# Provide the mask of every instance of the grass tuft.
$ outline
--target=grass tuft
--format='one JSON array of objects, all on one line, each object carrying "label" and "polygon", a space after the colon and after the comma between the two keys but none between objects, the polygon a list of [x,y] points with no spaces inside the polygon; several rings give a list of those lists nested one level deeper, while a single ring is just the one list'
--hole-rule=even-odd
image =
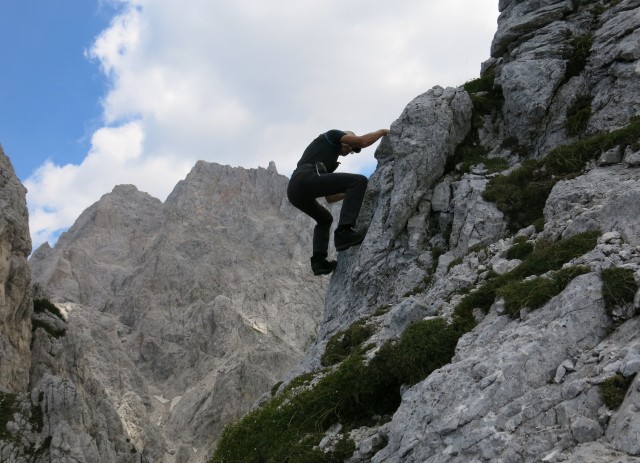
[{"label": "grass tuft", "polygon": [[483,118],[501,109],[504,103],[504,98],[501,87],[495,84],[495,75],[491,70],[479,78],[465,83],[463,87],[469,93],[473,107],[471,128],[464,140],[456,147],[454,155],[449,158],[445,167],[445,173],[453,172],[460,163],[459,173],[468,173],[473,165],[483,164],[490,173],[502,171],[508,167],[508,163],[505,159],[487,157],[488,151],[480,145],[478,131],[483,125]]},{"label": "grass tuft", "polygon": [[583,169],[586,162],[596,159],[600,154],[613,148],[620,145],[623,150],[627,146],[636,143],[640,137],[640,116],[634,116],[626,127],[607,133],[598,134],[586,139],[577,141],[569,145],[563,145],[552,150],[544,161],[544,164],[552,175],[562,176],[579,173]]},{"label": "grass tuft", "polygon": [[590,251],[596,246],[598,237],[601,235],[600,231],[587,231],[555,242],[550,244],[544,243],[538,243],[533,252],[517,267],[509,273],[510,277],[522,279],[532,275],[540,275],[549,271],[561,269],[564,264],[577,257],[581,256]]},{"label": "grass tuft", "polygon": [[508,282],[502,275],[489,279],[481,286],[474,291],[467,294],[456,307],[454,311],[455,315],[464,319],[468,319],[473,318],[473,310],[477,308],[481,309],[485,314],[488,313],[489,309],[494,302],[497,295],[497,290]]}]

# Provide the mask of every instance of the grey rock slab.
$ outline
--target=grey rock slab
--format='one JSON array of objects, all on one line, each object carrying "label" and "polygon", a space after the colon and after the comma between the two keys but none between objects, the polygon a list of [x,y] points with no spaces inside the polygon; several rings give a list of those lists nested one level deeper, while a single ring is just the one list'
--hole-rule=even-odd
[{"label": "grey rock slab", "polygon": [[[499,458],[519,444],[528,446],[527,454],[541,452],[547,445],[548,436],[529,436],[530,430],[541,424],[546,412],[562,401],[560,392],[551,394],[549,383],[557,367],[566,359],[578,354],[580,350],[594,348],[605,336],[608,323],[601,298],[599,277],[592,274],[576,278],[566,290],[542,308],[530,313],[524,321],[501,322],[508,317],[487,317],[476,330],[466,335],[460,343],[452,363],[433,373],[425,380],[407,391],[399,408],[390,424],[389,445],[373,458],[373,462],[433,462],[456,461],[480,455]],[[590,436],[591,430],[579,428]],[[571,433],[568,423],[564,432]],[[539,402],[532,401],[537,395]],[[492,333],[487,339],[485,333]],[[429,407],[419,406],[428,403]]]},{"label": "grey rock slab", "polygon": [[633,245],[640,244],[640,227],[636,219],[640,211],[640,182],[640,172],[636,169],[626,169],[622,166],[611,166],[603,168],[596,168],[574,179],[561,181],[556,184],[552,190],[544,209],[546,225],[544,233],[553,236],[568,236],[588,230],[617,231],[625,241]]},{"label": "grey rock slab", "polygon": [[31,249],[25,188],[18,179],[9,159],[0,148],[0,288],[2,288],[0,300],[0,392],[26,392],[29,380],[28,375],[31,358],[29,347],[31,340],[31,319],[32,305],[30,291],[31,274],[27,261]]}]

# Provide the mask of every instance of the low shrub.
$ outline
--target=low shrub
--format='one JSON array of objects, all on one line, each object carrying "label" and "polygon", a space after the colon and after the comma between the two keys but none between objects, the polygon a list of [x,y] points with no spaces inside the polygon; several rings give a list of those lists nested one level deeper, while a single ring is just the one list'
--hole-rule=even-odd
[{"label": "low shrub", "polygon": [[598,237],[602,234],[598,231],[587,231],[555,242],[550,244],[542,243],[538,243],[533,252],[517,267],[508,274],[513,279],[522,279],[532,275],[540,275],[549,271],[561,269],[564,264],[575,258],[583,255],[591,250],[596,246]]},{"label": "low shrub", "polygon": [[449,271],[454,267],[461,264],[463,262],[463,258],[461,257],[457,257],[450,262],[447,267],[447,271]]},{"label": "low shrub", "polygon": [[6,428],[7,424],[13,419],[13,417],[17,410],[17,396],[16,394],[0,392],[0,441],[9,438],[10,436]]},{"label": "low shrub", "polygon": [[593,97],[589,95],[578,95],[572,105],[567,109],[565,127],[568,135],[572,137],[579,135],[585,131],[592,112],[591,106]]},{"label": "low shrub", "polygon": [[453,172],[458,164],[463,163],[460,169],[461,173],[468,172],[472,165],[483,164],[491,172],[497,172],[505,169],[508,165],[507,161],[497,158],[488,159],[487,150],[481,146],[478,131],[483,125],[483,118],[501,109],[504,103],[504,98],[501,87],[495,84],[495,73],[488,72],[479,78],[465,83],[463,87],[469,93],[473,106],[471,128],[464,140],[455,148],[454,155],[447,159],[445,173]]},{"label": "low shrub", "polygon": [[626,147],[635,143],[640,139],[640,116],[634,116],[626,127],[607,133],[598,134],[583,140],[579,140],[571,144],[560,146],[551,151],[548,156],[544,159],[544,165],[548,169],[550,174],[558,176],[564,176],[579,173],[584,167],[586,162],[596,159],[600,154],[613,148],[619,146],[624,150]]},{"label": "low shrub", "polygon": [[602,400],[609,409],[616,410],[623,402],[628,390],[632,383],[635,377],[635,375],[626,378],[620,374],[616,374],[616,375],[604,381],[600,389]]},{"label": "low shrub", "polygon": [[48,312],[56,316],[65,322],[65,319],[59,308],[47,299],[45,298],[40,298],[38,299],[34,299],[33,304],[35,314],[36,313],[41,313]]},{"label": "low shrub", "polygon": [[581,172],[587,162],[595,159],[602,153],[618,146],[624,150],[627,146],[637,144],[640,137],[640,115],[632,118],[626,127],[607,133],[603,133],[566,145],[555,148],[543,160],[530,160],[523,162],[522,166],[505,176],[498,176],[490,180],[483,195],[484,200],[493,202],[505,215],[509,230],[513,232],[542,220],[544,207],[552,188],[558,181],[576,175]]},{"label": "low shrub", "polygon": [[526,242],[518,242],[511,246],[508,250],[506,254],[507,259],[511,260],[514,259],[522,260],[523,259],[533,252],[534,248],[534,244],[524,241]]},{"label": "low shrub", "polygon": [[342,462],[353,453],[353,443],[343,438],[333,450],[326,453],[316,447],[326,432],[334,423],[342,423],[345,433],[351,429],[372,423],[376,417],[392,414],[401,403],[400,388],[402,384],[413,384],[422,380],[434,370],[450,362],[458,339],[464,328],[460,323],[447,324],[442,318],[415,322],[407,328],[399,340],[384,344],[374,358],[366,365],[361,351],[356,350],[309,388],[287,388],[264,405],[224,429],[211,463],[254,463],[258,462],[307,463]]},{"label": "low shrub", "polygon": [[383,304],[374,311],[373,316],[375,317],[384,315],[389,312],[389,311],[392,307],[392,305],[390,304]]},{"label": "low shrub", "polygon": [[459,318],[465,320],[473,319],[473,309],[478,308],[482,310],[486,314],[495,300],[498,289],[508,282],[508,279],[503,276],[499,276],[488,280],[481,286],[474,291],[468,293],[454,309],[454,315]]},{"label": "low shrub", "polygon": [[462,87],[471,95],[483,92],[493,92],[494,90],[495,72],[487,72],[482,76],[476,79],[466,82]]},{"label": "low shrub", "polygon": [[518,316],[523,308],[536,309],[542,306],[552,298],[562,292],[571,281],[578,276],[590,272],[588,267],[579,266],[577,267],[570,267],[557,271],[552,275],[548,277],[539,277],[534,279],[522,281],[513,281],[498,289],[497,295],[503,298],[505,303],[505,307],[508,314],[514,317]]},{"label": "low shrub", "polygon": [[553,179],[545,169],[540,161],[529,160],[524,162],[522,166],[514,170],[508,175],[494,177],[488,183],[483,195],[484,199],[495,203],[499,210],[504,213],[510,231],[515,232],[530,225],[543,216],[543,211],[548,197],[557,180]]},{"label": "low shrub", "polygon": [[605,269],[601,272],[601,276],[603,283],[603,295],[607,312],[611,315],[615,307],[633,302],[635,295],[638,290],[638,285],[635,280],[634,276],[635,272],[631,269],[615,267]]},{"label": "low shrub", "polygon": [[347,330],[339,332],[332,336],[328,342],[321,360],[322,366],[329,366],[337,364],[353,353],[373,334],[373,328],[367,325],[365,320],[359,320],[351,325]]},{"label": "low shrub", "polygon": [[565,53],[564,57],[567,61],[564,79],[566,83],[570,78],[578,75],[582,72],[586,65],[587,60],[590,54],[590,50],[593,43],[593,36],[589,35],[584,35],[573,37],[570,42],[572,47]]},{"label": "low shrub", "polygon": [[[295,378],[287,384],[284,389],[284,393],[289,391],[301,387],[308,387],[318,374],[322,373],[319,371],[312,371],[314,372],[309,372],[301,375]],[[273,395],[277,395],[276,394],[279,388],[279,387],[274,392],[272,388]]]},{"label": "low shrub", "polygon": [[514,154],[525,158],[531,156],[531,148],[520,144],[518,138],[514,136],[510,136],[505,139],[502,143],[502,148],[510,151]]},{"label": "low shrub", "polygon": [[[325,463],[342,462],[350,457],[354,444],[344,437],[326,453],[317,447],[327,430],[336,423],[342,424],[345,435],[349,430],[365,425],[370,425],[379,417],[393,414],[401,402],[400,390],[402,385],[412,385],[423,380],[436,369],[451,362],[459,338],[475,326],[472,310],[480,300],[490,306],[499,290],[511,281],[528,272],[542,272],[541,258],[536,253],[546,256],[548,270],[562,265],[561,259],[568,260],[594,240],[580,235],[534,250],[519,267],[504,275],[491,278],[478,290],[467,295],[455,310],[452,323],[437,318],[415,322],[408,327],[399,339],[383,344],[371,361],[365,362],[363,344],[371,334],[363,320],[356,322],[347,330],[334,336],[330,342],[332,354],[322,360],[330,367],[319,373],[310,373],[294,380],[264,405],[224,429],[211,463],[249,463],[268,462],[291,463]],[[530,259],[534,260],[522,271],[516,271]],[[550,252],[558,254],[560,259],[544,254]]]},{"label": "low shrub", "polygon": [[501,109],[504,103],[504,98],[501,86],[495,84],[495,74],[492,70],[483,74],[480,78],[467,82],[462,87],[469,93],[473,106],[472,128],[476,130],[482,126],[481,118],[494,112]]},{"label": "low shrub", "polygon": [[[502,295],[513,295],[513,304],[517,305],[515,293],[520,293],[524,290],[535,290],[535,284],[521,281],[527,277],[534,275],[541,275],[549,271],[561,269],[564,264],[586,253],[595,247],[600,232],[590,231],[549,244],[539,243],[529,255],[525,257],[523,261],[519,266],[507,273],[491,278],[475,291],[468,293],[454,309],[455,315],[464,319],[469,320],[472,315],[473,309],[478,308],[487,313],[497,297],[502,291]],[[545,290],[546,295],[550,292],[550,288],[540,288]],[[517,285],[527,283],[523,288]],[[539,300],[543,297],[535,296]],[[543,285],[540,281],[537,285]],[[520,310],[514,310],[514,314]],[[562,274],[560,278],[566,276]]]},{"label": "low shrub", "polygon": [[405,384],[412,385],[424,379],[433,371],[449,363],[453,356],[458,339],[464,333],[459,324],[449,324],[443,319],[437,318],[428,320],[417,321],[409,325],[399,340],[394,342],[389,342],[382,346],[370,363],[375,376],[381,380],[386,381],[390,379],[398,386]]}]

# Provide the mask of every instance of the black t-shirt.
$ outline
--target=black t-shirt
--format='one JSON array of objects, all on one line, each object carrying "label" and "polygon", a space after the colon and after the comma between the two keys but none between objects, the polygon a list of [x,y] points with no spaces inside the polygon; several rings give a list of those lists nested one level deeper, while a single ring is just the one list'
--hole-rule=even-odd
[{"label": "black t-shirt", "polygon": [[337,161],[342,149],[341,139],[347,132],[334,129],[320,135],[310,143],[304,152],[297,166],[301,166],[302,164],[322,162],[329,172],[334,172],[337,168],[339,164]]}]

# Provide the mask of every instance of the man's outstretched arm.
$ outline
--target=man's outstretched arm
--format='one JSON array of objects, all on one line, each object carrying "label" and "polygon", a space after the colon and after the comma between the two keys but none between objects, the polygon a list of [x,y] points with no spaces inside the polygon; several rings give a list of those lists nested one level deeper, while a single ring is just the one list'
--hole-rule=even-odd
[{"label": "man's outstretched arm", "polygon": [[377,141],[384,136],[388,135],[390,131],[387,129],[382,129],[360,136],[350,133],[345,134],[341,139],[341,143],[347,144],[353,148],[365,148],[373,144]]}]

